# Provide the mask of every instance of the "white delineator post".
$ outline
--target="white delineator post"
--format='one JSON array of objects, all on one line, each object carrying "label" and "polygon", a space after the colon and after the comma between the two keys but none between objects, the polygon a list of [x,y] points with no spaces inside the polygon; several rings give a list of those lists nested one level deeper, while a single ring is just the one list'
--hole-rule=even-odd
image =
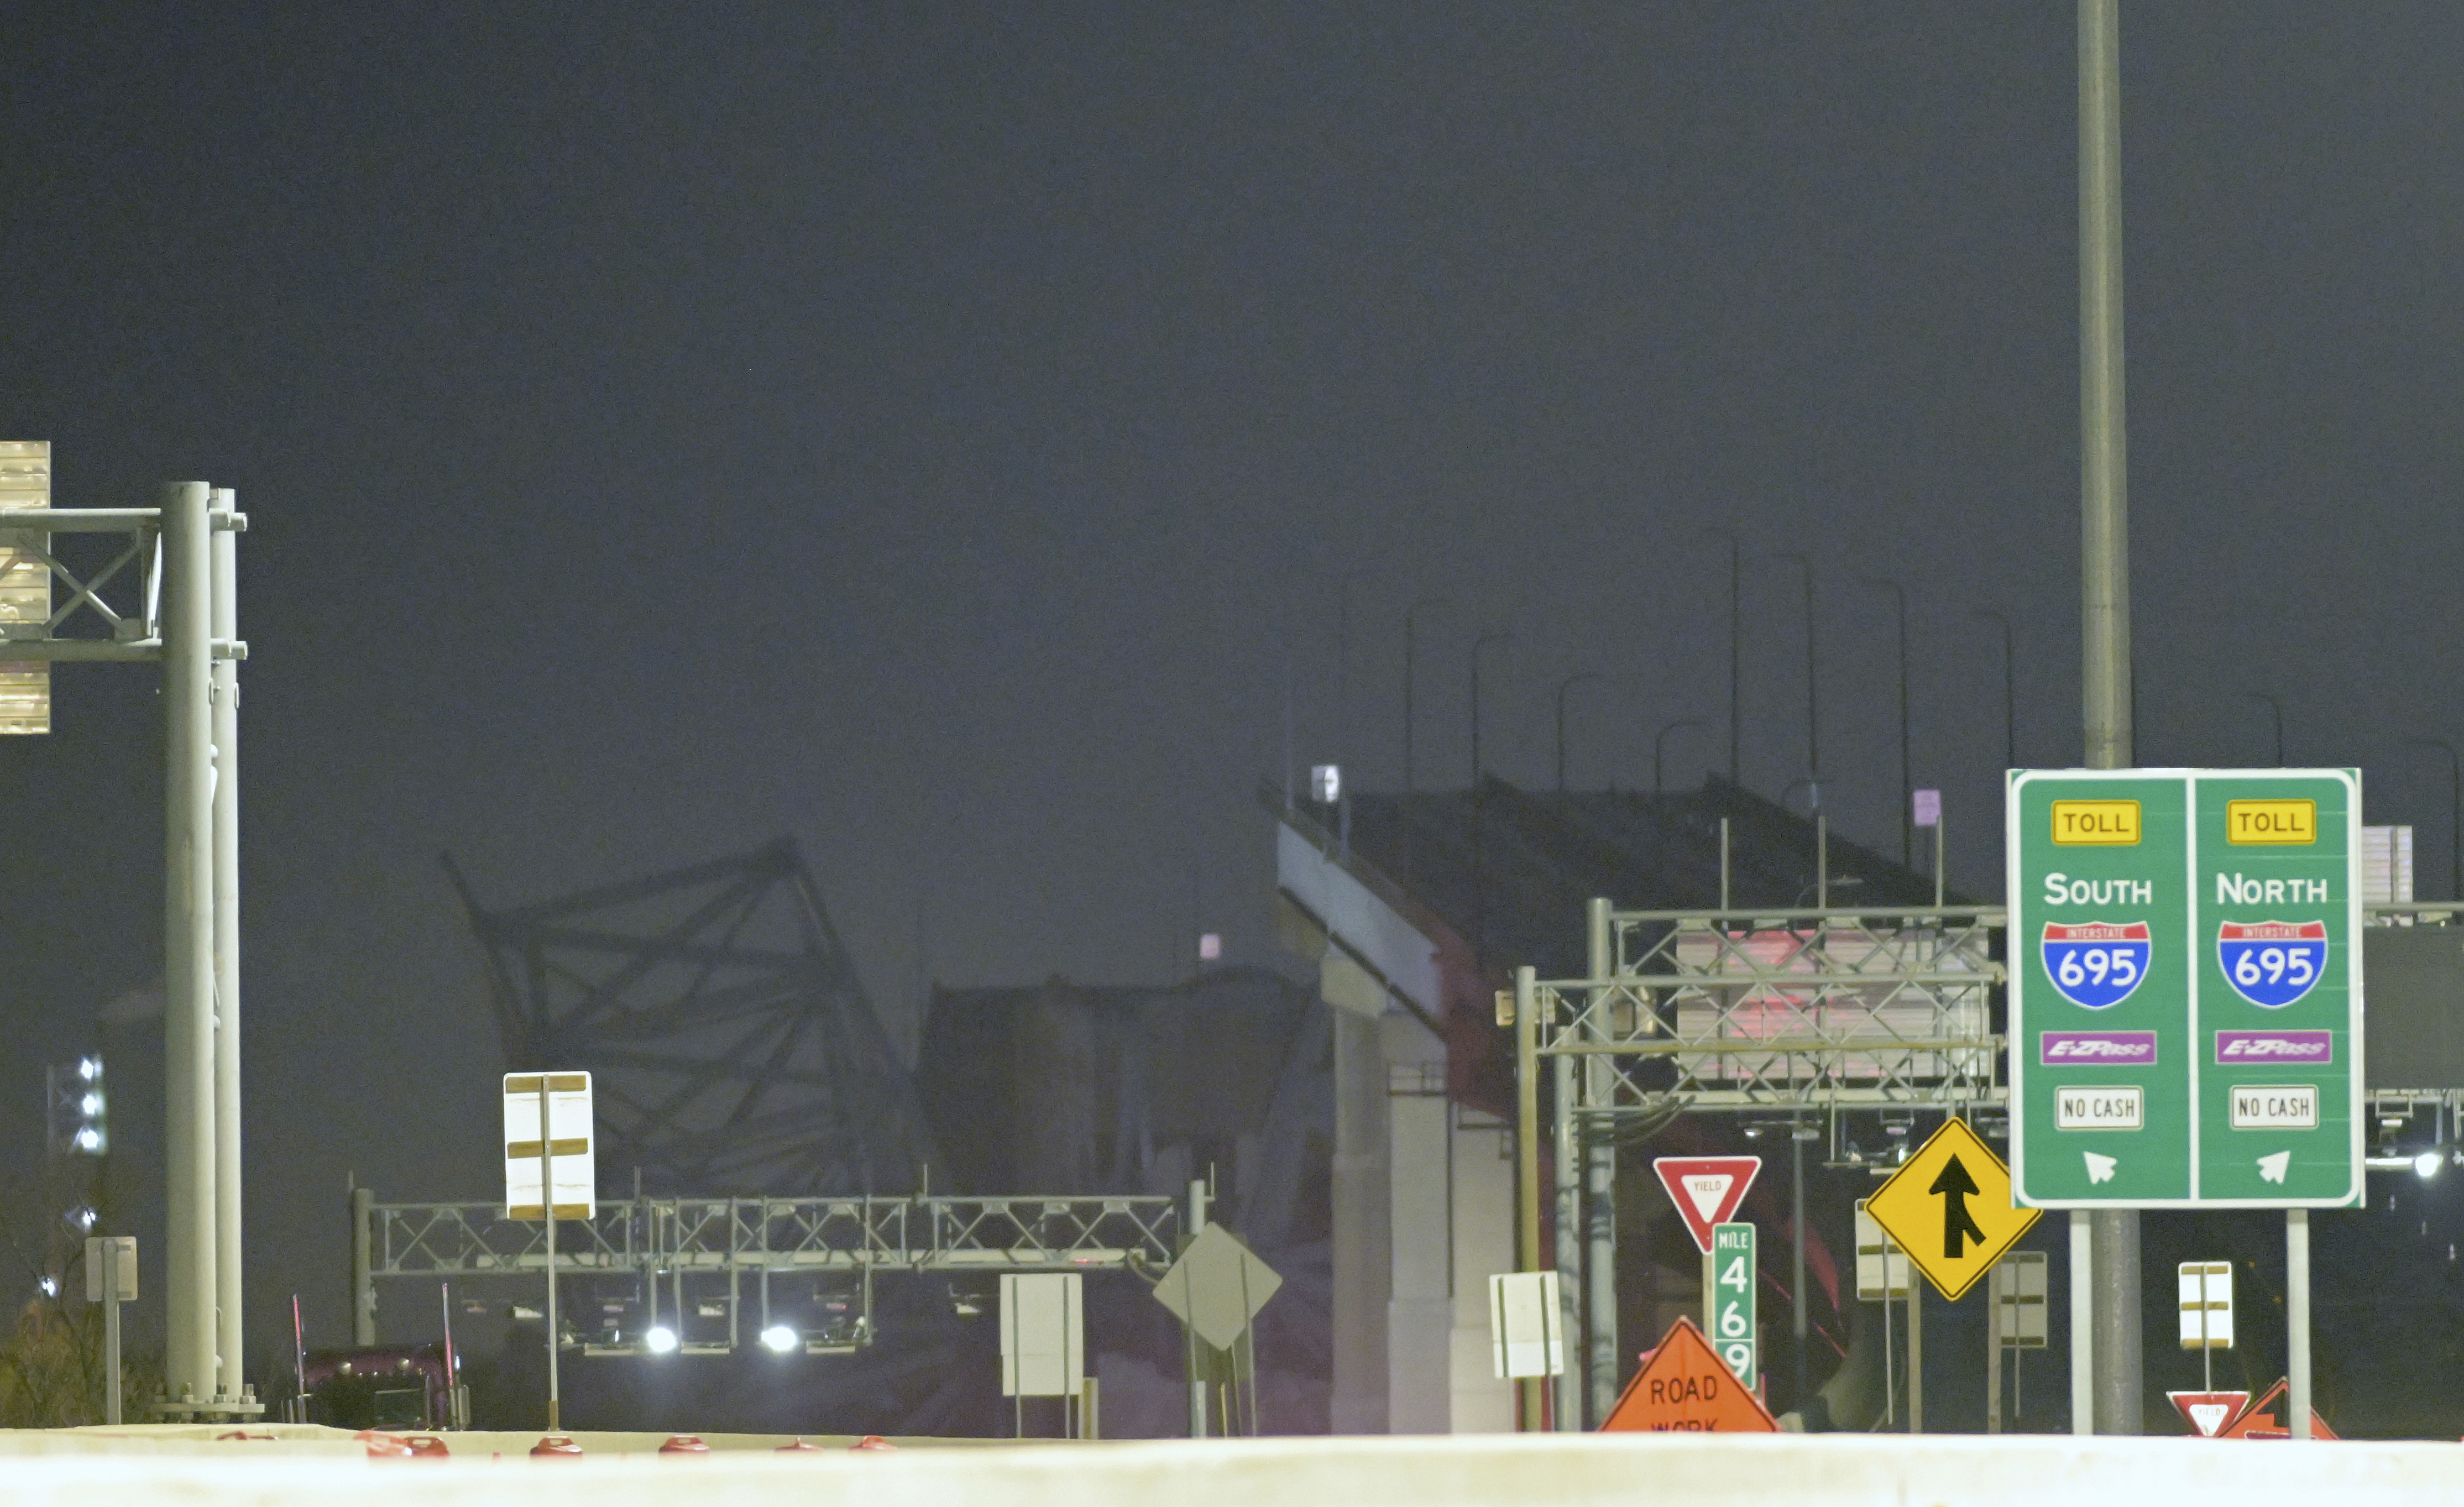
[{"label": "white delineator post", "polygon": [[[239,773],[235,534],[227,528],[214,530],[210,541],[212,639],[234,647],[212,659],[209,669],[213,762],[211,786],[213,977],[216,1010],[213,1042],[214,1193],[214,1277],[217,1299],[218,1397],[237,1401],[244,1392],[243,1260],[241,1131],[238,807]],[[212,495],[215,512],[235,513],[234,492],[219,489]]]},{"label": "white delineator post", "polygon": [[166,485],[161,508],[163,552],[162,654],[166,742],[165,786],[166,1314],[165,1380],[167,1401],[209,1401],[217,1386],[217,1319],[213,999],[214,957],[211,906],[214,877],[209,751],[211,621],[209,489],[201,481]]}]

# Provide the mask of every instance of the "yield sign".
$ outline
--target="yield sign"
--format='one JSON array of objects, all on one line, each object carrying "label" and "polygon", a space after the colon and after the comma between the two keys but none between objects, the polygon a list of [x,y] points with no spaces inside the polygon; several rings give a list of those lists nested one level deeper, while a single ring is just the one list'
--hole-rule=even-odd
[{"label": "yield sign", "polygon": [[1676,1431],[1776,1432],[1777,1424],[1756,1395],[1743,1385],[1691,1321],[1680,1316],[1601,1424],[1599,1431]]},{"label": "yield sign", "polygon": [[1730,1221],[1760,1168],[1761,1158],[1753,1156],[1719,1156],[1711,1157],[1663,1157],[1654,1160],[1654,1168],[1700,1250],[1707,1255],[1713,1247],[1713,1225]]},{"label": "yield sign", "polygon": [[2201,1437],[2215,1437],[2247,1409],[2251,1394],[2246,1390],[2229,1391],[2168,1391],[2166,1395]]},{"label": "yield sign", "polygon": [[1956,1300],[2002,1256],[2037,1219],[2040,1210],[2014,1206],[2009,1173],[2003,1163],[1965,1122],[1954,1118],[1946,1122],[1866,1202],[1866,1210],[1908,1258],[1947,1298]]}]

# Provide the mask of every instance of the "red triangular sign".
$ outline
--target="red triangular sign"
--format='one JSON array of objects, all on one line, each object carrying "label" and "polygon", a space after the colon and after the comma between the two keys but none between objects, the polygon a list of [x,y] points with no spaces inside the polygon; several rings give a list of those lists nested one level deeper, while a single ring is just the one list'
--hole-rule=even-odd
[{"label": "red triangular sign", "polygon": [[1707,1156],[1704,1157],[1663,1157],[1654,1160],[1654,1168],[1701,1252],[1711,1251],[1714,1225],[1731,1220],[1762,1165],[1756,1156]]},{"label": "red triangular sign", "polygon": [[[2271,1388],[2232,1421],[2218,1436],[2226,1438],[2269,1439],[2289,1438],[2291,1430],[2278,1422],[2271,1408],[2279,1402],[2288,1401],[2289,1384],[2281,1377]],[[2311,1438],[2333,1440],[2340,1438],[2325,1423],[2314,1408],[2311,1412]]]},{"label": "red triangular sign", "polygon": [[1680,1431],[1778,1432],[1776,1421],[1757,1396],[1738,1383],[1735,1375],[1690,1321],[1681,1316],[1643,1365],[1600,1427],[1600,1431]]},{"label": "red triangular sign", "polygon": [[2217,1437],[2248,1409],[2251,1394],[2246,1390],[2230,1391],[2168,1391],[2166,1395],[2201,1437]]}]

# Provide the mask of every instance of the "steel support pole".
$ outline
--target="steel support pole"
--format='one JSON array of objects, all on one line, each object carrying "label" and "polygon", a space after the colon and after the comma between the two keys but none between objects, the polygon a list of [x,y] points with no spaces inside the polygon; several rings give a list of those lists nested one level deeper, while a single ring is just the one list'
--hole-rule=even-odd
[{"label": "steel support pole", "polygon": [[1908,1369],[1907,1386],[1908,1409],[1908,1433],[1924,1433],[1923,1292],[1925,1278],[1912,1270],[1907,1295]]},{"label": "steel support pole", "polygon": [[1582,1347],[1568,1341],[1581,1333],[1580,1321],[1584,1291],[1585,1237],[1583,1150],[1573,1112],[1575,1059],[1565,1055],[1551,1058],[1553,1170],[1555,1183],[1553,1249],[1559,1279],[1558,1331],[1566,1362],[1553,1383],[1552,1417],[1554,1431],[1578,1431],[1582,1427],[1583,1365],[1578,1358]]},{"label": "steel support pole", "polygon": [[[1194,1325],[1184,1323],[1184,1351],[1187,1369],[1189,1438],[1199,1439],[1210,1435],[1206,1377],[1201,1373],[1199,1346]],[[1208,1224],[1208,1194],[1205,1180],[1199,1177],[1189,1183],[1187,1212],[1189,1233],[1192,1241]]]},{"label": "steel support pole", "polygon": [[165,1393],[169,1401],[209,1401],[216,1388],[215,1160],[212,897],[214,885],[209,704],[211,622],[209,488],[201,481],[166,485],[162,493],[163,560],[162,632],[166,744],[165,791],[166,1272]]},{"label": "steel support pole", "polygon": [[376,1343],[376,1295],[373,1278],[373,1190],[354,1186],[350,1194],[352,1226],[351,1236],[352,1283],[351,1303],[353,1344],[357,1347],[372,1347]]},{"label": "steel support pole", "polygon": [[[1581,1422],[1595,1428],[1617,1397],[1620,1376],[1617,1260],[1616,1143],[1612,1135],[1597,1135],[1585,1138],[1585,1256],[1584,1338],[1589,1404]],[[1588,976],[1596,981],[1610,978],[1616,970],[1608,899],[1594,898],[1587,908]],[[1590,1057],[1582,1064],[1587,1103],[1607,1103],[1609,1064]],[[1596,1019],[1590,1035],[1600,1032]]]},{"label": "steel support pole", "polygon": [[2288,1333],[2287,1367],[2290,1437],[2297,1440],[2312,1439],[2312,1393],[2309,1232],[2307,1209],[2288,1209],[2285,1212],[2288,1272],[2286,1307]]},{"label": "steel support pole", "polygon": [[[2125,769],[2134,761],[2132,745],[2120,169],[2117,0],[2079,0],[2079,242],[2083,726],[2085,764],[2094,769]],[[2142,1431],[2143,1384],[2140,1323],[2140,1218],[2136,1210],[2097,1211],[2093,1245],[2097,1431],[2135,1435]]]},{"label": "steel support pole", "polygon": [[1998,1261],[1987,1273],[1986,1310],[1988,1346],[1986,1374],[1988,1397],[1985,1432],[1995,1435],[2002,1431],[2003,1411],[2001,1315],[2002,1311],[2001,1280],[2002,1267]]},{"label": "steel support pole", "polygon": [[1806,1260],[1804,1151],[1806,1129],[1794,1114],[1790,1125],[1791,1148],[1791,1328],[1795,1409],[1801,1412],[1810,1394],[1809,1303],[1806,1286]]},{"label": "steel support pole", "polygon": [[[216,1013],[213,1044],[215,1283],[217,1298],[218,1397],[237,1401],[244,1395],[244,1310],[241,1153],[241,1047],[238,823],[238,662],[228,655],[211,661],[210,679],[213,775],[211,782],[213,976]],[[235,533],[224,528],[210,534],[212,638],[229,644],[237,642]],[[216,512],[235,511],[234,493],[220,489],[211,495]]]},{"label": "steel support pole", "polygon": [[105,1422],[113,1427],[122,1424],[121,1341],[121,1319],[119,1241],[106,1237],[99,1246],[103,1263],[105,1377]]},{"label": "steel support pole", "polygon": [[[561,1430],[561,1407],[559,1290],[557,1264],[557,1234],[558,1213],[552,1169],[553,1145],[550,1102],[553,1075],[543,1069],[538,1077],[541,1190],[545,1241],[545,1288],[544,1327],[546,1335],[547,1400],[547,1431],[552,1433]],[[680,1335],[685,1331],[680,1301],[677,1327]]]},{"label": "steel support pole", "polygon": [[2093,1435],[2095,1409],[2094,1325],[2091,1321],[2094,1289],[2093,1215],[2090,1211],[2077,1210],[2070,1212],[2068,1266],[2069,1272],[2070,1347],[2072,1433],[2079,1435]]},{"label": "steel support pole", "polygon": [[[1518,1217],[1516,1227],[1516,1270],[1527,1273],[1540,1271],[1541,1223],[1538,1092],[1536,1049],[1538,1031],[1535,969],[1525,965],[1514,970],[1514,1034],[1517,1101],[1516,1137]],[[1519,1380],[1517,1431],[1539,1431],[1545,1409],[1544,1378]]]}]

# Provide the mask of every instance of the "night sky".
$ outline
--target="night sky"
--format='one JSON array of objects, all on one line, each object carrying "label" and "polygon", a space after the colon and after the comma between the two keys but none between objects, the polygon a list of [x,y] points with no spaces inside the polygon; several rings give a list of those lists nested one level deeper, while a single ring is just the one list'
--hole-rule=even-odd
[{"label": "night sky", "polygon": [[[1300,762],[1338,758],[1371,787],[1399,782],[1403,609],[1424,594],[1419,770],[1429,785],[1466,779],[1467,648],[1483,630],[1513,634],[1486,659],[1484,757],[1510,780],[1552,779],[1554,690],[1570,674],[1573,782],[1644,784],[1660,726],[1685,784],[1727,760],[1726,526],[1746,543],[1743,777],[1771,796],[1804,775],[1804,620],[1791,549],[1816,560],[1824,792],[1836,820],[1878,846],[1897,837],[1890,576],[1909,594],[1916,782],[1946,788],[1955,884],[1998,891],[2001,660],[1981,608],[2015,624],[2020,759],[2079,758],[2075,29],[2069,4],[971,6],[582,6],[24,7],[12,18],[0,117],[0,437],[52,439],[60,506],[145,505],[173,477],[234,487],[254,526],[242,544],[252,1333],[274,1343],[277,1303],[301,1290],[315,1342],[341,1339],[345,1173],[393,1197],[491,1194],[497,1047],[475,951],[435,856],[450,847],[492,903],[527,901],[796,834],[892,1029],[907,1033],[918,981],[1155,980],[1185,970],[1202,926],[1239,961],[1269,960],[1270,852],[1256,782],[1281,778],[1287,692]],[[2448,503],[2464,382],[2464,11],[2433,5],[2130,6],[2122,53],[2134,579],[2144,763],[2271,762],[2265,692],[2281,698],[2290,760],[2366,767],[2370,819],[2419,822],[2424,893],[2446,886],[2447,769],[2408,736],[2463,737],[2454,599],[2464,543]],[[95,1042],[99,1011],[160,981],[161,775],[152,670],[61,670],[53,736],[2,745],[0,1159],[24,1177],[37,1161],[40,1067]]]}]

